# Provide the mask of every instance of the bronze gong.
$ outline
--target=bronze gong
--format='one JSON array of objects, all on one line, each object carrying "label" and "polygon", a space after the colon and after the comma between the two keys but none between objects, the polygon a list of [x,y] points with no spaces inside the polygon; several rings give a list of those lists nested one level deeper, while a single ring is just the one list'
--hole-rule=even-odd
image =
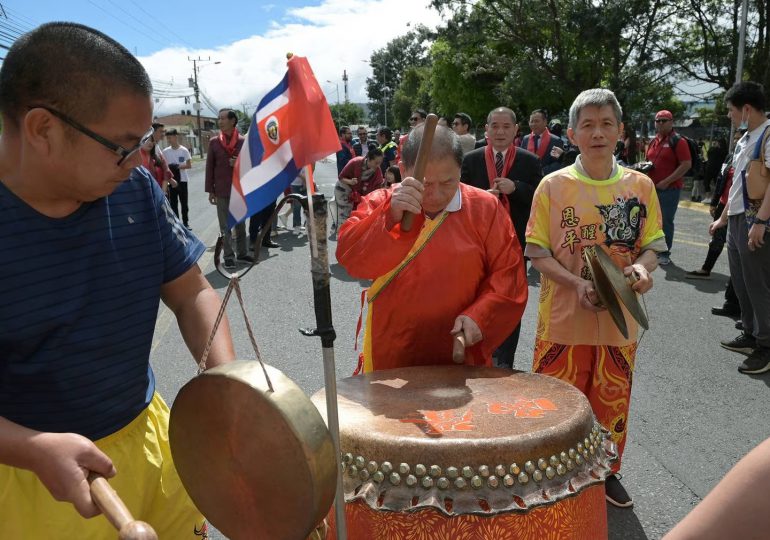
[{"label": "bronze gong", "polygon": [[179,392],[171,410],[169,433],[173,458],[181,480],[197,507],[216,528],[233,540],[249,539],[292,540],[305,538],[326,515],[332,503],[336,487],[336,460],[331,436],[320,414],[310,400],[295,383],[275,367],[264,365],[274,388],[270,391],[260,364],[253,361],[237,361],[207,370],[187,383]]}]

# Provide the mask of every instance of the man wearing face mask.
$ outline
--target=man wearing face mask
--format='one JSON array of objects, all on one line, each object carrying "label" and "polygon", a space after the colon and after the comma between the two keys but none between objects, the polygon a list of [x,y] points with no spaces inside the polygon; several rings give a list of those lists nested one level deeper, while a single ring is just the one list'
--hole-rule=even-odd
[{"label": "man wearing face mask", "polygon": [[732,282],[740,304],[743,333],[735,339],[720,342],[725,349],[749,355],[737,369],[743,374],[759,374],[770,371],[770,248],[768,223],[770,219],[770,192],[766,179],[758,192],[749,172],[750,167],[764,168],[765,178],[770,177],[770,136],[770,121],[765,116],[766,98],[762,85],[754,82],[741,82],[733,86],[725,95],[729,118],[735,127],[748,129],[736,146],[733,159],[734,172],[727,205],[719,218],[710,227],[711,235],[720,227],[728,226],[727,244]]},{"label": "man wearing face mask", "polygon": [[673,129],[673,114],[667,110],[660,110],[655,117],[656,137],[651,141],[646,154],[646,159],[653,164],[653,168],[647,173],[655,185],[661,210],[663,222],[663,229],[668,250],[658,254],[658,263],[664,266],[670,264],[670,257],[674,233],[674,219],[678,206],[681,190],[683,186],[683,176],[691,167],[692,159],[687,141],[682,137],[676,135]]}]

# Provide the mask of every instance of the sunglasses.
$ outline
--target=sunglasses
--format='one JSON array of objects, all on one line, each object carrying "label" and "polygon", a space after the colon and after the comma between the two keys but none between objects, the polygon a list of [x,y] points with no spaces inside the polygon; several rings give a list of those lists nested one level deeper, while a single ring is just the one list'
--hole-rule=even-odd
[{"label": "sunglasses", "polygon": [[415,122],[419,120],[419,118],[417,117],[410,117],[409,120],[411,122]]},{"label": "sunglasses", "polygon": [[672,120],[668,119],[662,118],[664,119],[655,119],[655,123],[666,123]]},{"label": "sunglasses", "polygon": [[154,129],[150,128],[141,138],[138,144],[129,149],[117,144],[94,132],[65,114],[49,107],[41,105],[30,106],[30,109],[36,108],[40,108],[50,113],[81,133],[104,146],[120,158],[116,165],[119,166],[127,160],[134,156],[144,144],[154,139],[153,137]]}]

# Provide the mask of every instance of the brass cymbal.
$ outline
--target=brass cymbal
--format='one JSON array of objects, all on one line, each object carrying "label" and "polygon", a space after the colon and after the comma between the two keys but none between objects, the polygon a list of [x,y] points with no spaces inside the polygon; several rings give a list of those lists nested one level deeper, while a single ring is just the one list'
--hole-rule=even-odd
[{"label": "brass cymbal", "polygon": [[608,311],[612,319],[623,336],[627,339],[629,336],[628,329],[622,309],[617,299],[613,285],[608,275],[600,263],[596,252],[601,250],[601,247],[597,250],[595,246],[590,246],[583,251],[583,257],[588,267],[591,274],[594,287],[601,303]]},{"label": "brass cymbal", "polygon": [[610,257],[601,246],[595,246],[596,259],[610,282],[614,291],[618,296],[628,311],[632,316],[645,330],[649,329],[649,322],[639,302],[637,294],[632,288],[633,281],[623,274],[622,269],[619,269]]}]

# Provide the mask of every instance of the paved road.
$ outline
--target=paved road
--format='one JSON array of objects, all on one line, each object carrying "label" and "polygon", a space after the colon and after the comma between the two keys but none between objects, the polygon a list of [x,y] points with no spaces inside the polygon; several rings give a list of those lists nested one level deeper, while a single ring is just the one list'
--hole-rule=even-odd
[{"label": "paved road", "polygon": [[[710,315],[709,307],[720,304],[728,273],[726,253],[720,258],[709,281],[684,281],[684,271],[701,267],[707,249],[709,216],[704,205],[683,202],[677,214],[673,264],[654,273],[655,287],[645,298],[652,328],[642,338],[638,352],[624,464],[624,483],[636,501],[632,511],[609,508],[610,538],[620,540],[659,539],[699,501],[740,457],[770,435],[768,388],[770,376],[744,376],[735,370],[742,358],[719,347],[717,341],[737,335],[731,320]],[[307,239],[281,232],[276,240],[282,247],[270,250],[267,259],[243,279],[243,286],[248,312],[255,328],[263,358],[286,373],[310,395],[322,387],[323,381],[319,339],[302,337],[296,329],[314,325]],[[160,393],[171,403],[179,388],[195,374],[195,366],[168,311],[162,307],[157,324],[152,356]],[[332,298],[336,332],[337,377],[348,377],[354,368],[353,340],[362,283],[350,277],[332,260]],[[212,250],[217,234],[215,211],[203,193],[202,164],[196,164],[191,175],[191,226],[209,248],[200,264],[214,287],[223,292],[227,282],[212,269]],[[538,290],[538,275],[530,274],[530,298],[524,318],[516,368],[530,370]],[[253,358],[245,328],[234,303],[228,309],[239,358]],[[331,196],[336,170],[333,162],[319,164],[316,176],[322,192]]]}]

